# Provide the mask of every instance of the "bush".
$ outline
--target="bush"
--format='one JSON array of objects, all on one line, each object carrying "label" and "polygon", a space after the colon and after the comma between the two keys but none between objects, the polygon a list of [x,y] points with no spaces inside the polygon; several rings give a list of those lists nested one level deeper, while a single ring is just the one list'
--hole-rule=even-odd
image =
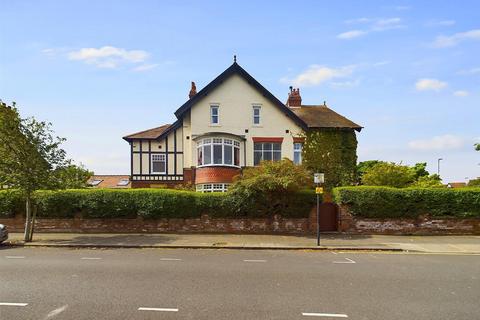
[{"label": "bush", "polygon": [[[39,218],[72,218],[77,212],[81,212],[85,218],[135,218],[139,216],[147,219],[152,218],[198,218],[203,214],[207,214],[212,218],[270,217],[274,214],[280,214],[285,217],[308,217],[309,212],[315,201],[313,191],[303,191],[284,193],[274,204],[262,199],[261,203],[251,202],[252,198],[238,198],[229,193],[202,193],[169,189],[71,189],[67,190],[52,191],[48,190],[35,192],[34,201],[38,209],[37,213]],[[24,202],[19,192],[15,191],[0,191],[0,217],[12,217],[17,213],[23,213]]]},{"label": "bush", "polygon": [[14,217],[15,213],[21,211],[22,205],[25,205],[22,201],[21,192],[14,190],[0,190],[0,218],[5,218]]},{"label": "bush", "polygon": [[449,189],[447,188],[407,188],[401,189],[385,187],[359,186],[361,187],[342,187],[334,189],[334,199],[337,204],[348,206],[352,215],[367,218],[416,218],[421,215],[429,215],[435,217],[456,217],[460,218],[473,217],[480,217],[480,188]]},{"label": "bush", "polygon": [[469,180],[468,185],[468,187],[480,187],[480,178],[475,178],[477,179],[473,179]]}]

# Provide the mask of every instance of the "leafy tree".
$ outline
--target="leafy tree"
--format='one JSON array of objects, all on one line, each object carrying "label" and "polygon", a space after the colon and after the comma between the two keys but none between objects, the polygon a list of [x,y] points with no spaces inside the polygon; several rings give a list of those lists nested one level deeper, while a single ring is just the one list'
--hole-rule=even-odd
[{"label": "leafy tree", "polygon": [[290,197],[295,196],[295,192],[299,190],[313,185],[312,176],[303,166],[294,164],[290,159],[283,159],[280,161],[263,161],[258,167],[245,168],[242,173],[235,180],[229,190],[231,204],[235,211],[239,213],[243,213],[254,208],[259,212],[280,213],[284,210],[286,205],[291,202]]},{"label": "leafy tree", "polygon": [[477,143],[473,146],[475,146],[475,150],[478,151],[480,151],[480,143]]},{"label": "leafy tree", "polygon": [[363,176],[363,183],[366,185],[377,186],[406,187],[415,182],[415,172],[410,167],[398,164],[385,162],[383,163],[379,163],[375,165],[366,171]]},{"label": "leafy tree", "polygon": [[358,163],[358,164],[356,168],[358,181],[361,185],[363,175],[364,175],[367,170],[371,168],[375,165],[379,163],[384,163],[384,161],[374,160],[369,160]]},{"label": "leafy tree", "polygon": [[415,180],[419,180],[419,178],[423,177],[427,177],[429,176],[429,172],[426,170],[427,164],[427,163],[423,162],[425,163],[417,163],[412,167],[411,168],[413,171],[415,176]]},{"label": "leafy tree", "polygon": [[437,174],[433,174],[431,175],[424,175],[418,178],[411,186],[424,188],[437,187],[443,187],[440,176]]},{"label": "leafy tree", "polygon": [[480,187],[480,178],[475,178],[477,179],[473,179],[469,180],[468,185],[468,187]]},{"label": "leafy tree", "polygon": [[56,183],[55,176],[56,171],[68,164],[65,151],[59,147],[65,139],[54,137],[51,128],[51,124],[37,121],[33,118],[21,119],[14,102],[12,108],[4,103],[0,103],[0,176],[5,184],[12,188],[20,189],[25,200],[26,219],[24,241],[31,241],[33,236],[33,228],[36,210],[32,211],[32,196],[34,191],[43,188],[47,189],[55,187]]},{"label": "leafy tree", "polygon": [[60,167],[53,171],[53,182],[56,188],[61,189],[78,189],[87,187],[87,182],[89,178],[93,175],[93,172],[89,171],[82,165],[77,166],[69,161],[66,166]]}]

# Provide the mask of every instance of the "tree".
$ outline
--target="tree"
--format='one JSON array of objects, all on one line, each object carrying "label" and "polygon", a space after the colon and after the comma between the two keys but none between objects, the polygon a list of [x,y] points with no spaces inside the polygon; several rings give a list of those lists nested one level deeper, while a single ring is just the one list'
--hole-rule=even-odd
[{"label": "tree", "polygon": [[22,119],[14,103],[12,107],[0,102],[0,176],[5,184],[12,188],[18,188],[22,193],[25,200],[25,209],[26,217],[24,241],[31,241],[33,236],[33,227],[37,210],[32,211],[32,198],[34,191],[43,188],[51,188],[56,187],[55,172],[67,165],[66,152],[59,146],[65,139],[54,137],[51,128],[51,124],[37,121],[33,118]]},{"label": "tree", "polygon": [[426,170],[427,164],[427,163],[423,162],[425,163],[417,163],[412,167],[411,168],[413,171],[415,176],[415,180],[419,180],[419,178],[423,177],[427,177],[429,176],[429,172]]},{"label": "tree", "polygon": [[237,212],[246,212],[252,208],[256,208],[261,212],[268,212],[281,213],[289,202],[290,197],[295,197],[295,192],[313,185],[313,179],[310,172],[300,165],[296,165],[290,160],[285,158],[280,161],[262,161],[259,166],[244,169],[241,175],[235,178],[234,183],[229,189],[231,204]]},{"label": "tree", "polygon": [[410,167],[398,164],[385,162],[383,163],[379,163],[367,170],[363,176],[363,182],[365,185],[398,187],[400,188],[409,186],[411,184],[415,181],[415,172]]},{"label": "tree", "polygon": [[434,174],[430,175],[424,175],[418,178],[412,185],[414,187],[426,188],[437,187],[443,187],[440,176],[437,174]]},{"label": "tree", "polygon": [[480,151],[480,143],[476,143],[474,146],[476,151]]},{"label": "tree", "polygon": [[468,185],[468,187],[480,187],[480,177],[478,178],[469,180]]},{"label": "tree", "polygon": [[358,163],[358,164],[356,168],[358,181],[361,185],[362,181],[362,178],[366,171],[371,168],[375,165],[379,163],[385,163],[384,161],[374,160],[369,160]]},{"label": "tree", "polygon": [[69,161],[66,166],[60,167],[53,171],[53,182],[55,183],[55,187],[61,189],[76,189],[83,188],[87,187],[87,182],[89,178],[93,175],[93,172],[89,171],[82,165],[77,166]]}]

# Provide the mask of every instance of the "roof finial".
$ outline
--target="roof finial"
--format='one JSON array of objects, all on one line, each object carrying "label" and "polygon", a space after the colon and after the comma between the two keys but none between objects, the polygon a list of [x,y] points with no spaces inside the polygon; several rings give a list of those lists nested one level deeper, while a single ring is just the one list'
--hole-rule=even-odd
[{"label": "roof finial", "polygon": [[234,63],[238,62],[237,61],[237,57],[238,56],[234,55]]},{"label": "roof finial", "polygon": [[326,108],[326,101],[324,99],[324,105]]}]

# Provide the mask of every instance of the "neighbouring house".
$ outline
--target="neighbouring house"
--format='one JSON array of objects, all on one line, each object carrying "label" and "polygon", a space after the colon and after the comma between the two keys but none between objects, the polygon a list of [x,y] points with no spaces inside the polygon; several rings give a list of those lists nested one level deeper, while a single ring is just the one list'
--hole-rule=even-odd
[{"label": "neighbouring house", "polygon": [[126,175],[93,175],[88,179],[87,183],[89,187],[94,188],[131,188],[130,176]]},{"label": "neighbouring house", "polygon": [[310,130],[329,128],[356,131],[360,131],[362,127],[327,107],[325,103],[321,105],[303,105],[299,89],[290,87],[287,103],[281,102],[238,64],[234,58],[234,63],[197,93],[195,83],[192,82],[188,100],[175,111],[176,121],[172,124],[166,124],[122,137],[130,144],[131,180],[131,188],[148,187],[172,187],[178,184],[194,184],[197,191],[208,192],[223,192],[227,190],[232,178],[240,173],[242,168],[257,165],[263,160],[275,161],[286,157],[298,164],[302,162],[302,149],[305,133]]},{"label": "neighbouring house", "polygon": [[449,188],[462,188],[467,187],[467,183],[465,182],[450,182],[452,183],[448,183],[447,186]]}]

